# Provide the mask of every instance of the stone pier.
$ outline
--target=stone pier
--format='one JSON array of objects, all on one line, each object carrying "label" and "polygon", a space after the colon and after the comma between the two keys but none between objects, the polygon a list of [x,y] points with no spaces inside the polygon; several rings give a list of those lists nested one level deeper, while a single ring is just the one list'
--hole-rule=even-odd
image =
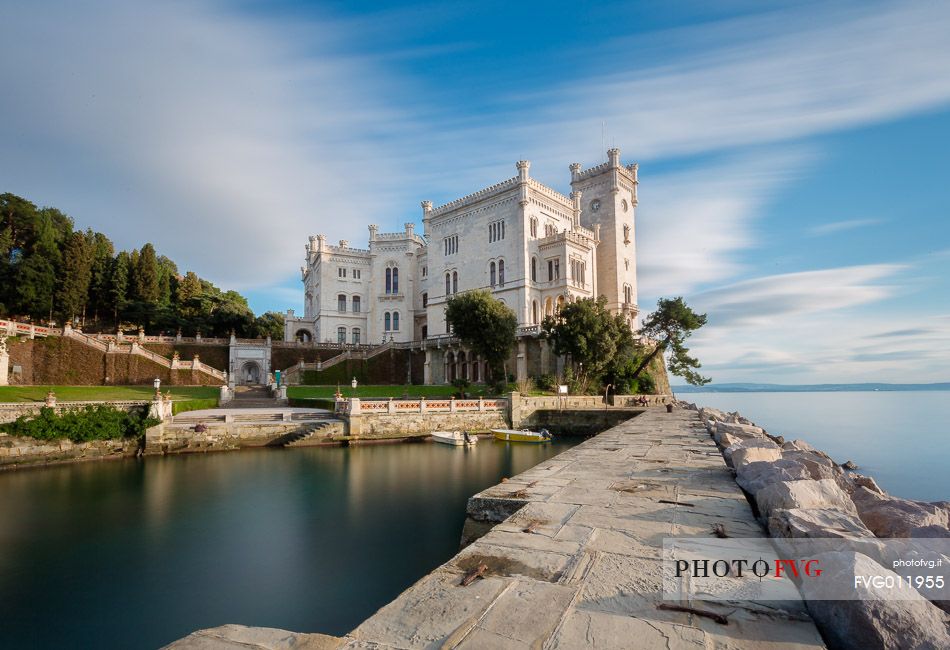
[{"label": "stone pier", "polygon": [[[471,537],[482,534],[446,563],[425,576],[343,638],[232,626],[198,632],[170,646],[176,648],[542,648],[721,648],[792,649],[825,647],[814,624],[801,603],[709,602],[677,603],[724,615],[727,625],[693,613],[657,609],[662,600],[661,554],[664,538],[712,536],[713,525],[721,524],[732,537],[765,537],[748,504],[695,412],[652,409],[469,499],[467,534]],[[484,563],[486,576],[465,587],[460,585],[464,575]]]}]

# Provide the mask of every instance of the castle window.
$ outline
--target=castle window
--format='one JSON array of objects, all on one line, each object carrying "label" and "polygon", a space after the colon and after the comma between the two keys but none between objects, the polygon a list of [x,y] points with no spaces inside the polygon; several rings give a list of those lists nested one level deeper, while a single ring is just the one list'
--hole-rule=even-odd
[{"label": "castle window", "polygon": [[345,344],[346,340],[346,328],[342,326],[337,328],[337,343]]},{"label": "castle window", "polygon": [[352,277],[355,279],[361,279],[361,271],[358,269],[353,269],[352,272]]},{"label": "castle window", "polygon": [[361,300],[360,296],[353,296],[352,301],[352,312],[357,313],[361,312]]},{"label": "castle window", "polygon": [[425,309],[428,305],[428,294],[423,292],[422,297],[422,305]]},{"label": "castle window", "polygon": [[399,325],[400,317],[399,312],[393,312],[392,317],[392,331],[399,331]]},{"label": "castle window", "polygon": [[532,302],[532,324],[538,325],[539,321],[539,305],[536,300]]},{"label": "castle window", "polygon": [[503,220],[489,223],[488,229],[489,235],[489,243],[501,240],[505,238],[505,224]]},{"label": "castle window", "polygon": [[359,345],[361,341],[360,342],[361,333],[360,328],[352,328],[352,343],[355,345]]},{"label": "castle window", "polygon": [[346,268],[342,267],[338,268],[338,277],[342,278],[346,278],[347,276],[347,272]]},{"label": "castle window", "polygon": [[537,279],[537,259],[534,257],[532,257],[531,262],[531,281],[536,283]]},{"label": "castle window", "polygon": [[494,261],[490,263],[490,286],[493,287],[496,285],[496,264]]},{"label": "castle window", "polygon": [[498,272],[499,286],[504,286],[505,280],[505,269],[504,260],[499,260],[498,267]]},{"label": "castle window", "polygon": [[628,284],[624,284],[624,300],[625,304],[632,304],[632,287]]},{"label": "castle window", "polygon": [[453,235],[444,239],[444,253],[446,256],[454,254],[458,252],[458,235]]},{"label": "castle window", "polygon": [[453,272],[452,277],[452,293],[454,294],[458,292],[458,276],[457,272]]},{"label": "castle window", "polygon": [[421,276],[424,278],[427,277],[427,266],[422,266],[421,272]]},{"label": "castle window", "polygon": [[346,298],[345,294],[338,294],[338,312],[346,312]]},{"label": "castle window", "polygon": [[427,339],[428,332],[427,327],[427,325],[423,325],[421,329],[421,338],[423,339]]},{"label": "castle window", "polygon": [[530,220],[530,235],[533,239],[537,237],[537,230],[538,222],[536,218],[532,217]]},{"label": "castle window", "polygon": [[385,312],[384,317],[384,331],[388,332],[391,331],[391,312]]},{"label": "castle window", "polygon": [[446,272],[445,277],[445,295],[447,296],[451,294],[451,277],[450,273]]},{"label": "castle window", "polygon": [[399,290],[398,285],[398,267],[391,265],[386,268],[385,275],[385,294],[398,294]]}]

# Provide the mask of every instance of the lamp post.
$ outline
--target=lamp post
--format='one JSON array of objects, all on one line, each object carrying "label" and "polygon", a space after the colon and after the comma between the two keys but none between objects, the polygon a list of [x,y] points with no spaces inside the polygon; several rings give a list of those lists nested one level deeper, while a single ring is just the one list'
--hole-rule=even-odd
[{"label": "lamp post", "polygon": [[356,397],[356,391],[358,384],[358,380],[354,377],[351,382],[351,386],[353,390],[353,397]]},{"label": "lamp post", "polygon": [[160,388],[161,382],[160,378],[155,378],[153,381],[153,386],[155,390],[155,398],[158,399],[160,398]]}]

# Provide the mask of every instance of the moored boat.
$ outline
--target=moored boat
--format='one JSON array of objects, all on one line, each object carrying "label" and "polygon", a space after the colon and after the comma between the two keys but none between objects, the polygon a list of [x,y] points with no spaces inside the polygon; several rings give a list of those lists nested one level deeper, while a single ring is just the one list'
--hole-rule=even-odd
[{"label": "moored boat", "polygon": [[437,431],[431,433],[432,441],[450,445],[461,446],[466,445],[471,446],[476,444],[478,440],[477,436],[467,433],[469,432],[455,431],[450,432],[446,431]]},{"label": "moored boat", "polygon": [[551,435],[548,431],[543,429],[539,432],[532,431],[525,429],[520,430],[508,429],[492,429],[491,431],[496,439],[504,441],[513,442],[544,443],[552,440]]}]

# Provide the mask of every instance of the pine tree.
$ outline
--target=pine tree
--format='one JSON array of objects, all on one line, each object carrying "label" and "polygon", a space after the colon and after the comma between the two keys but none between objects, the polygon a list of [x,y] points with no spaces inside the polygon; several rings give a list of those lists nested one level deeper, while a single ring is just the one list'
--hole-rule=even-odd
[{"label": "pine tree", "polygon": [[58,239],[53,220],[40,213],[31,250],[25,252],[22,261],[17,264],[16,275],[16,294],[18,311],[30,315],[35,318],[52,317],[54,292],[56,288],[57,270],[61,258]]}]

